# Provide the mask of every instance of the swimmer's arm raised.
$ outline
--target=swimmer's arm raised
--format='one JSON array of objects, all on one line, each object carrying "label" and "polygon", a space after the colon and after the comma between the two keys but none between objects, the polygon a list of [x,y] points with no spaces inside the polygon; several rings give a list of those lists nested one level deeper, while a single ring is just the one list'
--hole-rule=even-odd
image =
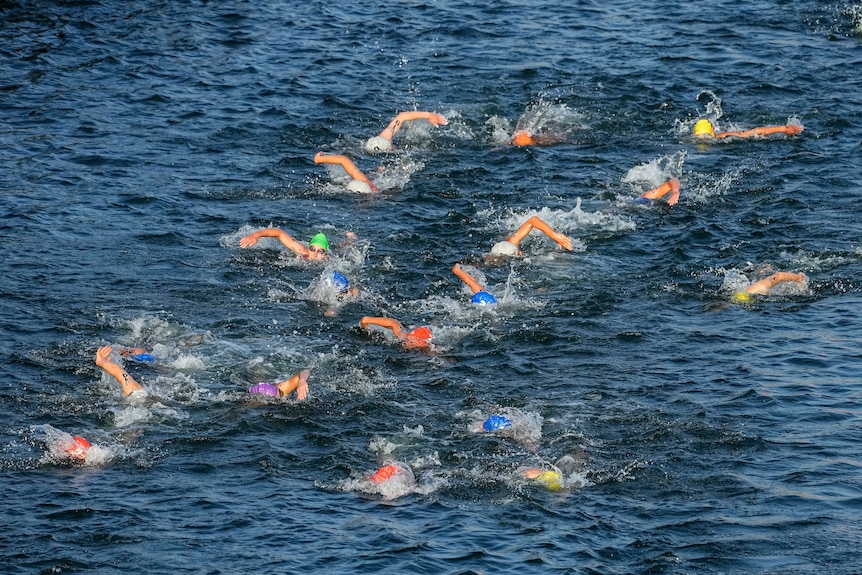
[{"label": "swimmer's arm raised", "polygon": [[533,216],[521,225],[521,227],[507,240],[517,246],[530,232],[534,228],[540,230],[557,243],[560,248],[564,248],[568,250],[572,250],[572,242],[566,235],[556,232],[545,222],[536,216]]},{"label": "swimmer's arm raised", "polygon": [[754,136],[764,136],[782,133],[788,135],[795,135],[803,132],[803,126],[796,124],[789,124],[781,126],[769,126],[759,127],[743,131],[728,131],[714,134],[716,138],[733,137],[747,138]]},{"label": "swimmer's arm raised", "polygon": [[120,385],[125,396],[129,395],[134,391],[143,389],[141,385],[137,382],[120,366],[109,359],[112,352],[112,346],[101,346],[97,351],[95,357],[95,364],[102,369],[115,379]]},{"label": "swimmer's arm raised", "polygon": [[447,121],[445,117],[437,113],[418,111],[408,111],[399,113],[379,135],[381,137],[392,140],[397,132],[400,130],[404,122],[425,119],[435,126],[442,125],[446,125]]},{"label": "swimmer's arm raised", "polygon": [[325,154],[319,151],[314,157],[314,161],[317,165],[322,163],[340,165],[352,179],[362,181],[369,185],[373,191],[377,191],[377,187],[360,171],[350,159],[343,155]]},{"label": "swimmer's arm raised", "polygon": [[284,246],[300,256],[305,257],[310,253],[306,246],[297,241],[284,231],[278,228],[268,228],[244,236],[240,241],[241,248],[247,248],[255,245],[261,237],[273,237],[278,239]]},{"label": "swimmer's arm raised", "polygon": [[388,329],[390,329],[396,337],[400,338],[405,337],[402,324],[396,320],[391,318],[381,317],[365,316],[359,321],[359,326],[364,329],[367,329],[369,325],[374,325]]},{"label": "swimmer's arm raised", "polygon": [[668,200],[668,205],[673,206],[678,202],[680,190],[680,184],[678,178],[672,178],[663,184],[653,189],[643,193],[641,197],[652,200],[658,199],[669,193],[671,194]]}]

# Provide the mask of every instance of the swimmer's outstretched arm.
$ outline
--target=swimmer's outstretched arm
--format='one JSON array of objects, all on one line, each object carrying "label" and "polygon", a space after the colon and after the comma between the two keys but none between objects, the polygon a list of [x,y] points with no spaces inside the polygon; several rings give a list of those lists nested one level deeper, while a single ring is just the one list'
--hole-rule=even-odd
[{"label": "swimmer's outstretched arm", "polygon": [[314,157],[315,164],[333,164],[340,165],[352,179],[362,181],[369,185],[374,192],[378,190],[371,182],[355,165],[349,158],[343,155],[329,154],[318,152]]},{"label": "swimmer's outstretched arm", "polygon": [[402,338],[407,336],[403,331],[403,327],[401,323],[395,319],[383,317],[364,316],[359,322],[359,326],[364,329],[367,329],[369,325],[374,325],[388,329],[390,329],[397,338]]},{"label": "swimmer's outstretched arm", "polygon": [[282,230],[277,228],[267,228],[247,235],[240,239],[240,248],[248,248],[255,245],[261,237],[273,237],[278,239],[284,246],[302,257],[309,257],[310,253],[307,247],[293,238],[288,234]]},{"label": "swimmer's outstretched arm", "polygon": [[134,391],[143,389],[141,385],[134,380],[122,367],[114,363],[109,359],[113,348],[109,345],[100,347],[97,351],[95,357],[95,361],[96,365],[105,371],[115,379],[120,385],[125,396],[129,395]]},{"label": "swimmer's outstretched arm", "polygon": [[401,128],[404,122],[425,119],[435,126],[442,125],[446,125],[447,121],[445,117],[437,113],[418,111],[409,111],[399,113],[379,135],[379,136],[387,139],[391,141],[395,135]]},{"label": "swimmer's outstretched arm", "polygon": [[771,126],[759,127],[743,131],[731,131],[716,133],[713,135],[717,138],[734,137],[746,138],[754,136],[763,136],[782,133],[788,135],[795,135],[803,132],[803,126],[796,124],[790,124],[781,126]]},{"label": "swimmer's outstretched arm", "polygon": [[277,384],[277,386],[282,396],[287,396],[294,391],[296,391],[297,399],[301,401],[305,399],[308,393],[308,387],[307,380],[310,374],[310,371],[306,369],[294,375],[289,379]]},{"label": "swimmer's outstretched arm", "polygon": [[673,206],[678,202],[680,189],[680,184],[678,178],[672,178],[663,184],[642,194],[642,198],[653,200],[658,199],[669,193],[671,194],[667,202],[669,206]]},{"label": "swimmer's outstretched arm", "polygon": [[768,277],[753,283],[745,291],[750,294],[763,295],[768,294],[772,288],[782,282],[789,281],[801,282],[805,280],[805,275],[801,273],[778,272]]},{"label": "swimmer's outstretched arm", "polygon": [[564,248],[568,250],[572,250],[572,242],[566,235],[556,232],[545,222],[536,216],[532,216],[523,224],[519,228],[507,241],[517,246],[530,232],[534,228],[540,230],[557,243],[560,248]]},{"label": "swimmer's outstretched arm", "polygon": [[484,287],[472,276],[461,268],[459,264],[456,263],[452,269],[453,273],[458,277],[471,289],[473,294],[484,291]]}]

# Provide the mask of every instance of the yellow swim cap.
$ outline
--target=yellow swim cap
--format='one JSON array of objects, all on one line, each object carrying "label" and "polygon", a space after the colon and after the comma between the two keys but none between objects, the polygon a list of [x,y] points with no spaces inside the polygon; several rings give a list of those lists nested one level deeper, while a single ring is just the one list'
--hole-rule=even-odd
[{"label": "yellow swim cap", "polygon": [[738,302],[743,303],[750,302],[753,296],[749,293],[744,291],[739,291],[734,294],[734,299]]},{"label": "yellow swim cap", "polygon": [[695,124],[693,132],[695,136],[704,135],[714,135],[714,128],[711,122],[705,119],[701,119]]},{"label": "yellow swim cap", "polygon": [[560,490],[562,487],[562,477],[558,472],[549,470],[543,472],[538,476],[536,478],[536,482],[548,489],[553,490]]}]

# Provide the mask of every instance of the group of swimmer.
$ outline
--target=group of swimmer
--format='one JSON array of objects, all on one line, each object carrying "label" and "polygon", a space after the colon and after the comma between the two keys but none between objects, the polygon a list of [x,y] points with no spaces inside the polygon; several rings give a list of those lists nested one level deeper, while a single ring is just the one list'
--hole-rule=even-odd
[{"label": "group of swimmer", "polygon": [[[155,359],[146,349],[105,346],[99,348],[95,355],[95,364],[117,381],[124,396],[146,395],[144,388],[112,357],[115,351],[122,357],[148,363]],[[266,228],[243,236],[238,243],[244,250],[256,245],[261,238],[275,238],[286,248],[303,259],[315,261],[325,259],[330,250],[329,239],[321,232],[316,234],[305,244],[278,228]],[[571,251],[574,247],[570,238],[556,230],[534,215],[528,219],[508,238],[495,244],[490,251],[491,256],[498,258],[521,256],[520,244],[535,228],[557,244],[559,249]],[[422,326],[407,330],[398,320],[389,317],[365,316],[359,322],[359,327],[366,331],[375,326],[389,331],[407,349],[428,350],[432,348],[433,333],[429,327]],[[380,134],[367,140],[364,148],[371,153],[393,150],[392,141],[405,122],[424,120],[435,126],[447,125],[446,117],[432,112],[413,111],[399,113]],[[742,131],[716,132],[712,122],[702,118],[694,124],[693,135],[699,139],[746,138],[776,134],[797,135],[804,129],[800,125],[768,126]],[[276,397],[290,397],[293,393],[299,402],[307,398],[310,370],[303,369],[286,380],[275,383],[258,383],[249,388],[248,393]],[[345,155],[318,153],[314,157],[314,163],[339,165],[351,179],[346,186],[348,190],[358,193],[376,193],[379,189]],[[765,278],[753,282],[734,296],[740,302],[749,301],[753,295],[765,295],[781,282],[802,282],[807,278],[801,273],[777,272]],[[471,303],[482,306],[497,305],[497,298],[456,262],[450,271],[472,291]],[[643,193],[638,200],[648,202],[663,199],[670,207],[678,203],[680,195],[680,181],[676,178],[671,178],[660,185]],[[562,475],[553,468],[528,467],[519,470],[522,476],[550,489],[560,489],[563,485]],[[413,477],[408,467],[397,462],[389,462],[365,478],[370,482],[379,483],[398,478]],[[532,134],[520,129],[510,138],[513,146],[534,146],[559,144],[562,140],[552,134]],[[73,436],[64,452],[74,461],[84,462],[91,445],[84,437]],[[513,421],[504,415],[494,414],[487,418],[476,431],[492,433],[511,428]],[[339,294],[357,294],[357,290],[343,273],[334,270],[328,279]]]}]

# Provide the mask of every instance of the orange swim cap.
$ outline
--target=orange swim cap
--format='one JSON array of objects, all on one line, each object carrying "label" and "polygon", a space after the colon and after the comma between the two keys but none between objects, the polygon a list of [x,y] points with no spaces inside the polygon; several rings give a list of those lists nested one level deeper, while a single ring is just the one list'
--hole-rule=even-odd
[{"label": "orange swim cap", "polygon": [[407,336],[424,340],[430,340],[432,336],[431,330],[426,327],[418,327],[407,334],[409,335]]},{"label": "orange swim cap", "polygon": [[512,143],[517,146],[528,146],[533,145],[536,143],[531,136],[525,131],[520,131],[513,136]]},{"label": "orange swim cap", "polygon": [[371,476],[371,480],[376,483],[379,483],[391,479],[394,475],[398,473],[398,466],[391,464],[384,466],[380,468]]},{"label": "orange swim cap", "polygon": [[86,458],[87,452],[91,445],[89,441],[82,437],[78,436],[74,436],[71,443],[65,448],[65,452],[73,459],[80,461],[84,461]]}]

